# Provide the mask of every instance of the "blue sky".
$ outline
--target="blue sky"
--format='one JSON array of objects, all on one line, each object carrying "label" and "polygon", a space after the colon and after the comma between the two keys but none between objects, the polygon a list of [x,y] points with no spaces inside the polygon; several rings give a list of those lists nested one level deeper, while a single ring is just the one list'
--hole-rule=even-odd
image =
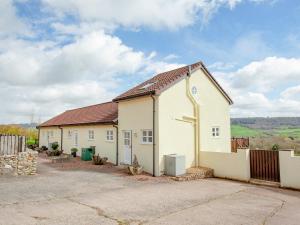
[{"label": "blue sky", "polygon": [[265,116],[300,116],[300,1],[293,0],[164,0],[142,1],[134,0],[125,3],[120,0],[109,1],[101,0],[2,0],[0,4],[0,94],[8,97],[0,100],[4,109],[0,113],[0,123],[28,122],[32,119],[37,122],[45,120],[67,109],[107,101],[134,85],[160,72],[202,60],[234,100],[231,112],[232,117]]}]

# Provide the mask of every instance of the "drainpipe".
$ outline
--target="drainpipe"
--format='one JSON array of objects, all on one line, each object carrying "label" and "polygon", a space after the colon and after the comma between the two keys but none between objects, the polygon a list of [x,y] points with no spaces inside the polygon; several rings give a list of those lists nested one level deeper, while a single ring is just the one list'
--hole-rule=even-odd
[{"label": "drainpipe", "polygon": [[116,128],[116,166],[118,165],[119,149],[118,151],[119,148],[118,147],[119,133],[118,125],[114,125],[112,126]]},{"label": "drainpipe", "polygon": [[153,148],[153,177],[155,177],[155,98],[152,94],[151,97],[153,101],[153,116],[152,114],[153,122],[152,136]]},{"label": "drainpipe", "polygon": [[59,128],[61,131],[61,150],[63,150],[63,128],[59,126]]},{"label": "drainpipe", "polygon": [[40,128],[38,128],[38,147],[40,147]]},{"label": "drainpipe", "polygon": [[192,94],[191,95],[190,88],[190,77],[192,72],[191,70],[191,66],[189,66],[189,71],[186,78],[186,92],[187,96],[191,102],[193,106],[194,118],[194,128],[195,154],[195,166],[198,167],[200,163],[200,157],[199,159],[200,153],[200,148],[199,127],[199,106]]}]

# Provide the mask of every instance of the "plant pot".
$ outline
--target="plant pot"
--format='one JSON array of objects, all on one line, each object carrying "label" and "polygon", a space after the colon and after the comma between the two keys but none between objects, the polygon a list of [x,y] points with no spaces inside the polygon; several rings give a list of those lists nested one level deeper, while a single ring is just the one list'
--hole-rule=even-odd
[{"label": "plant pot", "polygon": [[75,157],[77,156],[76,152],[72,152],[71,154],[74,158]]}]

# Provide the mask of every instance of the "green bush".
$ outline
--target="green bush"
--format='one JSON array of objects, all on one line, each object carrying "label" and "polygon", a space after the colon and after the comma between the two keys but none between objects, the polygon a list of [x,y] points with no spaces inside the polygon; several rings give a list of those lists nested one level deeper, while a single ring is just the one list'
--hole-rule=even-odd
[{"label": "green bush", "polygon": [[278,144],[274,144],[272,147],[272,150],[276,150],[275,151],[279,150],[279,145]]},{"label": "green bush", "polygon": [[72,148],[71,150],[72,154],[73,152],[77,152],[79,150],[76,148]]},{"label": "green bush", "polygon": [[51,146],[53,150],[57,150],[59,146],[58,142],[53,142],[51,145]]}]

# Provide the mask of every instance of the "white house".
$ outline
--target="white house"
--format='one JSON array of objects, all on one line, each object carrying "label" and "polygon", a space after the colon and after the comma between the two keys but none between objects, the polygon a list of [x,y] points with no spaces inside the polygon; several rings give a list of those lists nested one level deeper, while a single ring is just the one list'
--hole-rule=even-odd
[{"label": "white house", "polygon": [[[104,103],[115,110],[107,111],[103,104],[97,105],[102,111],[92,110],[81,110],[96,107],[92,106],[62,113],[56,123],[56,117],[40,125],[40,145],[45,145],[49,142],[62,140],[63,149],[69,152],[71,147],[75,146],[79,147],[96,146],[96,151],[105,156],[109,156],[110,161],[120,164],[131,164],[135,154],[140,164],[144,167],[145,171],[158,176],[165,172],[164,161],[164,156],[170,154],[186,155],[186,168],[200,165],[200,151],[219,152],[230,152],[230,118],[229,111],[232,100],[208,71],[202,62],[197,63],[159,74],[122,94],[109,103]],[[93,120],[85,119],[81,120],[77,113],[82,113],[86,118],[109,115],[109,120]],[[106,137],[111,129],[114,140],[108,144]],[[91,132],[95,136],[93,141],[89,140]],[[72,121],[74,117],[78,119]]]}]

